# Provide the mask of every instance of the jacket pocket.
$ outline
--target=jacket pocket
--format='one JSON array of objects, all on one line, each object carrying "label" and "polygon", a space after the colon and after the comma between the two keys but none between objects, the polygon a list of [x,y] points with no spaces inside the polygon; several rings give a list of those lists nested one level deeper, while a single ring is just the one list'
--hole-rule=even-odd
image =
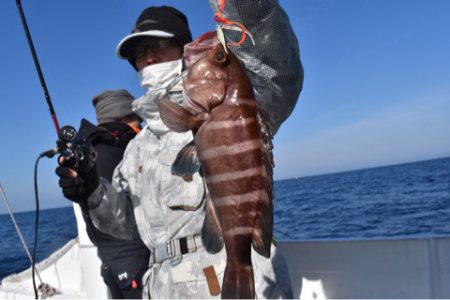
[{"label": "jacket pocket", "polygon": [[172,174],[172,165],[180,149],[178,148],[168,148],[166,153],[159,158],[160,168],[159,176],[161,180],[160,192],[161,196],[160,201],[167,205],[169,208],[176,209],[195,210],[199,208],[202,203],[204,193],[203,180],[197,172],[190,178],[184,178]]}]

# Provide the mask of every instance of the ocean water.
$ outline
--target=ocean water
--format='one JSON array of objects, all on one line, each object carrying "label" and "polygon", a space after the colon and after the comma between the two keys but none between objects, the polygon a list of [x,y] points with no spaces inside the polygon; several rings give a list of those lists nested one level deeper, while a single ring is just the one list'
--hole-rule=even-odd
[{"label": "ocean water", "polygon": [[[450,235],[450,158],[437,159],[398,165],[279,181],[275,182],[276,199],[274,232],[277,240],[345,239],[409,237]],[[37,259],[41,260],[76,236],[76,224],[72,207],[68,207],[41,211]],[[26,269],[30,265],[11,221],[9,215],[0,215],[0,279],[9,274]],[[34,236],[34,211],[14,214],[31,250]]]},{"label": "ocean water", "polygon": [[[38,245],[36,253],[37,261],[43,260],[50,254],[61,247],[70,240],[77,236],[76,221],[72,207],[66,207],[62,208],[50,209],[40,211],[39,221]],[[0,280],[7,275],[24,270],[30,267],[30,262],[8,213],[0,216]],[[35,211],[15,213],[14,216],[28,246],[30,253],[32,254],[34,239]]]},{"label": "ocean water", "polygon": [[275,182],[277,200],[275,212],[275,230],[276,238],[282,240],[315,239],[386,238],[408,236],[429,236],[450,235],[450,158],[432,160],[325,175],[279,181]]}]

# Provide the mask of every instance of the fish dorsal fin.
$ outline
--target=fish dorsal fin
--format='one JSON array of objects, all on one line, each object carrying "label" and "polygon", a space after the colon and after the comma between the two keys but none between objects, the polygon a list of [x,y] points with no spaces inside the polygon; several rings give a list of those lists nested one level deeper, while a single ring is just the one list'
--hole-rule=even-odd
[{"label": "fish dorsal fin", "polygon": [[272,143],[273,137],[274,129],[270,119],[268,115],[264,109],[261,105],[257,103],[257,121],[259,126],[261,130],[261,137],[263,142],[264,158],[265,167],[268,172],[271,180],[273,176],[274,161],[272,151],[273,149],[273,141]]},{"label": "fish dorsal fin", "polygon": [[273,148],[272,140],[274,131],[269,116],[261,106],[257,104],[258,113],[257,116],[257,121],[260,128],[260,136],[262,141],[263,159],[266,175],[264,186],[264,191],[270,200],[270,204],[263,208],[262,214],[265,218],[258,218],[256,222],[252,240],[252,245],[256,252],[268,258],[270,257],[270,252],[272,240],[273,218],[274,197],[273,196],[273,171],[274,163],[272,150]]}]

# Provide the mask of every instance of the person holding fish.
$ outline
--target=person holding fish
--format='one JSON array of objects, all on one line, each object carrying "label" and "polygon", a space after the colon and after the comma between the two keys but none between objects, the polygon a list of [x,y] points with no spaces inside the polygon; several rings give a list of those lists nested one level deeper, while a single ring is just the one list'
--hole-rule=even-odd
[{"label": "person holding fish", "polygon": [[112,183],[102,177],[97,184],[87,182],[92,174],[76,174],[87,187],[79,189],[88,205],[93,223],[101,231],[123,239],[132,239],[138,235],[151,251],[149,268],[144,276],[144,298],[293,298],[285,261],[274,244],[272,234],[273,220],[272,137],[294,108],[302,87],[303,72],[299,56],[298,42],[285,13],[277,0],[254,0],[210,1],[220,28],[217,33],[208,32],[193,43],[186,16],[176,9],[168,6],[146,8],[140,15],[131,33],[119,42],[117,49],[118,56],[129,61],[137,72],[142,86],[147,89],[147,93],[133,103],[133,111],[147,122],[146,127],[129,143],[122,161],[115,170]]}]

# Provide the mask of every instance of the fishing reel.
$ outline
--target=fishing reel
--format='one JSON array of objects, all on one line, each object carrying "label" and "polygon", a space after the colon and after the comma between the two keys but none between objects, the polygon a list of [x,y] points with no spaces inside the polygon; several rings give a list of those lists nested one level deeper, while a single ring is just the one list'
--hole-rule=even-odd
[{"label": "fishing reel", "polygon": [[58,150],[60,154],[58,161],[59,163],[61,158],[64,158],[64,166],[71,168],[78,172],[83,173],[88,173],[95,165],[97,154],[92,144],[89,140],[85,138],[79,137],[77,132],[75,128],[67,125],[62,127],[59,133],[59,138],[57,142]]}]

